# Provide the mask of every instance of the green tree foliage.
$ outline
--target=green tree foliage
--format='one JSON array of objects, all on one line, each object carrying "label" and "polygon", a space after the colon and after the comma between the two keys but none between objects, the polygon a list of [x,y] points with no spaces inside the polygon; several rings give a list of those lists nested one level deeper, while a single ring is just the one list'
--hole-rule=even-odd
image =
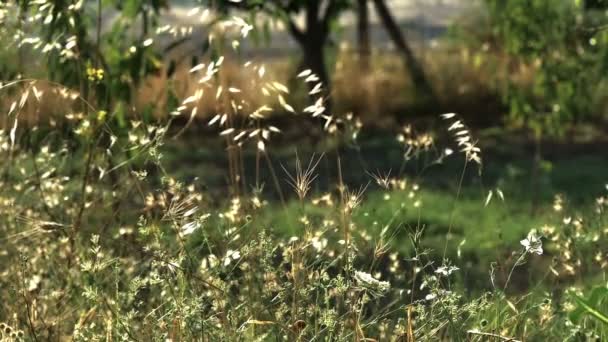
[{"label": "green tree foliage", "polygon": [[505,86],[504,99],[509,108],[511,121],[518,125],[528,127],[538,137],[549,135],[558,136],[563,134],[567,124],[595,114],[598,89],[605,82],[604,77],[606,50],[604,46],[608,36],[600,27],[607,17],[586,9],[582,1],[576,0],[555,1],[551,0],[485,0],[491,31],[489,39],[499,51],[505,52],[509,59],[509,74],[513,74],[524,68],[531,72],[531,84],[523,85],[512,76]]},{"label": "green tree foliage", "polygon": [[[165,0],[90,1],[41,1],[17,0],[13,4],[19,11],[19,16],[33,23],[25,27],[17,20],[17,37],[22,40],[29,37],[35,54],[41,53],[46,59],[49,78],[68,87],[77,88],[86,99],[89,93],[93,93],[99,107],[104,108],[113,107],[120,103],[130,103],[133,91],[145,75],[159,71],[161,56],[151,46],[152,29],[156,26],[159,12],[169,5]],[[103,16],[110,11],[117,11],[117,16],[110,21]],[[85,84],[86,74],[92,82]],[[92,75],[93,70],[97,76]]]}]

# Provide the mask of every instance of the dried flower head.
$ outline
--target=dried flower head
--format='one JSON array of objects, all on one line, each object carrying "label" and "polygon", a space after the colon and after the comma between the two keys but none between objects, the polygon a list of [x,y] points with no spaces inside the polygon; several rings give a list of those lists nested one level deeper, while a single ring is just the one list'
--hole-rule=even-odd
[{"label": "dried flower head", "polygon": [[288,182],[292,187],[300,200],[304,199],[311,188],[312,183],[318,175],[314,174],[315,170],[323,156],[323,154],[321,155],[315,161],[315,155],[312,156],[306,168],[303,168],[301,162],[299,158],[296,153],[296,166],[295,175],[290,174],[284,166],[283,169],[288,176],[289,177]]}]

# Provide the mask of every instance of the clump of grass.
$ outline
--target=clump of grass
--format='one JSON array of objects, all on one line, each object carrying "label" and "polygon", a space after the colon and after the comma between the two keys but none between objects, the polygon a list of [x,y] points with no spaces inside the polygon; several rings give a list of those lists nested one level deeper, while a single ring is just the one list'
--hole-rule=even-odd
[{"label": "clump of grass", "polygon": [[[171,131],[172,120],[158,121],[136,120],[115,125],[112,112],[98,107],[94,86],[106,76],[91,66],[81,81],[92,91],[85,93],[59,86],[74,102],[75,114],[71,112],[63,130],[39,126],[28,131],[19,128],[18,112],[41,96],[34,80],[9,83],[22,93],[11,112],[11,129],[0,131],[0,158],[11,161],[3,168],[0,180],[0,261],[3,266],[0,283],[0,332],[3,340],[228,340],[294,339],[299,340],[526,340],[607,338],[608,330],[598,315],[569,315],[581,305],[582,279],[605,283],[606,255],[600,243],[608,237],[603,216],[607,201],[601,196],[589,217],[569,212],[562,197],[554,202],[556,221],[537,228],[508,249],[513,252],[489,266],[482,291],[465,291],[467,264],[457,255],[448,254],[448,245],[452,243],[453,214],[460,201],[462,178],[470,162],[481,167],[481,152],[470,131],[456,114],[443,114],[455,146],[438,147],[432,133],[419,134],[408,125],[396,137],[403,150],[398,172],[360,170],[377,183],[349,184],[342,177],[341,143],[356,144],[362,124],[354,115],[327,113],[317,77],[306,69],[297,76],[305,83],[312,83],[312,105],[300,108],[288,103],[289,88],[278,82],[264,78],[263,66],[244,63],[242,67],[257,70],[252,89],[235,88],[221,73],[222,56],[192,68],[201,85],[177,104],[172,116],[187,116],[183,127]],[[198,179],[179,180],[167,172],[163,157],[166,139],[176,138],[196,121],[198,103],[212,89],[219,113],[206,124],[218,128],[213,137],[224,142],[227,157],[225,197],[214,200]],[[271,164],[270,151],[282,129],[268,124],[266,113],[280,110],[319,119],[329,138],[338,141],[338,148],[317,158],[313,156],[305,168],[297,157],[295,174],[286,171],[288,180],[282,183]],[[420,216],[432,203],[423,203],[419,183],[406,175],[403,165],[413,160],[423,159],[423,170],[459,156],[464,164],[448,222],[443,251],[425,240],[428,231]],[[329,160],[336,165],[337,176],[327,193],[315,193],[313,186],[322,159]],[[372,200],[389,202],[387,212],[371,222],[366,208]],[[246,91],[273,99],[260,107],[239,96]],[[226,25],[245,35],[251,29],[245,20],[232,18]],[[242,153],[249,146],[257,155],[254,165],[246,165]],[[277,204],[262,184],[270,180],[283,203]],[[281,186],[291,185],[298,201],[290,201]],[[255,180],[246,179],[244,169],[255,168]],[[289,225],[292,233],[286,237],[276,225]],[[603,309],[604,299],[598,299],[588,307]],[[419,218],[413,222],[404,222],[404,213]],[[574,289],[555,286],[559,280]],[[538,268],[547,272],[537,277]],[[265,220],[285,215],[281,220]]]}]

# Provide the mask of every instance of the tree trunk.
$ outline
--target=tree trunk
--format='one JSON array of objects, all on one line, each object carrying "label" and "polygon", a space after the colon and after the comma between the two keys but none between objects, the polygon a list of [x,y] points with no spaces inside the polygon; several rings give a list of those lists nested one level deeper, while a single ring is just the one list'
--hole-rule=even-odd
[{"label": "tree trunk", "polygon": [[320,1],[308,1],[306,11],[306,30],[304,33],[304,41],[302,45],[304,52],[304,62],[320,79],[323,83],[323,87],[326,92],[326,95],[329,95],[330,81],[325,64],[325,55],[324,50],[327,40],[329,32],[324,29],[322,21],[319,17],[320,13]]},{"label": "tree trunk", "polygon": [[[304,61],[305,68],[311,69],[313,73],[317,75],[323,84],[323,88],[328,91],[331,84],[325,64],[325,57],[324,46],[317,43],[313,40],[312,42],[307,42],[303,48],[304,52]],[[311,87],[313,87],[317,84],[311,83]]]},{"label": "tree trunk", "polygon": [[[301,45],[303,52],[303,63],[304,69],[310,69],[319,78],[322,85],[322,89],[321,93],[324,98],[324,105],[328,114],[332,114],[333,104],[331,97],[331,81],[325,63],[325,49],[324,51],[325,44],[321,42],[317,37],[307,34],[307,40]],[[313,82],[307,84],[310,91],[316,86],[318,82]],[[317,98],[321,94],[315,94],[313,98]]]},{"label": "tree trunk", "polygon": [[[309,69],[319,78],[323,88],[322,93],[325,99],[326,112],[331,114],[332,102],[330,97],[331,81],[325,65],[325,52],[324,50],[329,34],[327,26],[323,19],[319,18],[320,6],[319,1],[308,1],[306,8],[306,27],[300,30],[291,19],[289,22],[289,28],[292,35],[298,43],[303,53],[302,65],[304,69]],[[309,90],[315,87],[317,83],[308,83]]]},{"label": "tree trunk", "polygon": [[532,196],[531,211],[532,215],[537,214],[541,197],[540,195],[541,189],[541,183],[542,171],[541,167],[542,161],[542,135],[539,133],[535,133],[534,140],[534,156],[531,175],[531,183]]},{"label": "tree trunk", "polygon": [[437,99],[432,87],[425,74],[421,65],[417,60],[404,37],[397,23],[390,13],[390,11],[383,0],[373,0],[377,12],[385,28],[391,39],[403,57],[405,65],[409,69],[414,86],[421,91],[421,93],[433,100]]},{"label": "tree trunk", "polygon": [[357,9],[357,35],[358,43],[359,63],[362,71],[367,73],[370,69],[370,63],[371,49],[370,38],[369,15],[367,0],[358,0]]}]

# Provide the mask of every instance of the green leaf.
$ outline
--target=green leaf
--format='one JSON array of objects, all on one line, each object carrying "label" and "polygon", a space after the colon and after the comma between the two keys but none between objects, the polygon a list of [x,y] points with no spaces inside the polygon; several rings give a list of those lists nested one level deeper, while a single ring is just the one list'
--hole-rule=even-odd
[{"label": "green leaf", "polygon": [[120,128],[125,128],[126,126],[126,119],[125,110],[123,102],[118,102],[116,106],[115,105],[114,115],[117,123]]},{"label": "green leaf", "polygon": [[594,317],[599,320],[604,324],[608,324],[608,315],[605,314],[599,311],[598,306],[606,299],[608,299],[608,288],[604,286],[600,286],[593,289],[589,299],[583,298],[577,295],[572,295],[578,306],[576,309],[570,313],[570,318],[574,323],[580,320],[584,314],[588,314]]},{"label": "green leaf", "polygon": [[125,0],[123,4],[123,12],[122,12],[125,17],[132,18],[132,19],[136,17],[140,10],[141,6],[141,0]]}]

